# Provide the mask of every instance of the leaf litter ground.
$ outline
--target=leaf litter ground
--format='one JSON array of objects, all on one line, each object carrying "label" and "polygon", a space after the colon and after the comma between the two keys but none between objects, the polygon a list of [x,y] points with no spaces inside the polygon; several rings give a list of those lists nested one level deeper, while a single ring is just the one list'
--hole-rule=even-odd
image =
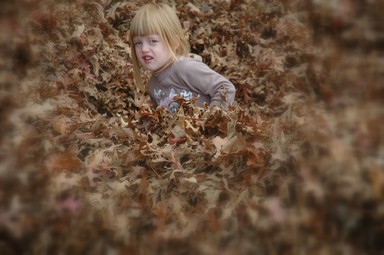
[{"label": "leaf litter ground", "polygon": [[381,254],[384,250],[384,206],[382,202],[384,190],[383,101],[383,35],[379,1],[359,2],[343,1],[337,6],[329,3],[290,1],[176,1],[175,7],[189,38],[192,52],[201,56],[205,63],[231,80],[237,88],[236,105],[225,111],[219,108],[198,108],[191,102],[176,98],[181,106],[175,114],[151,107],[147,96],[139,93],[133,82],[127,31],[135,10],[146,1],[19,1],[1,3],[0,36],[1,135],[0,140],[0,247],[2,254],[345,254]]}]

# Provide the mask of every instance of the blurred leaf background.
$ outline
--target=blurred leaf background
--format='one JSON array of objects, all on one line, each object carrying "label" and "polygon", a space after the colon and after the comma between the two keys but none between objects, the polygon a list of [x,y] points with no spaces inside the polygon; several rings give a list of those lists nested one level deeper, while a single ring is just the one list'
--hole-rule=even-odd
[{"label": "blurred leaf background", "polygon": [[179,99],[182,108],[174,115],[151,107],[147,96],[139,93],[133,82],[127,31],[135,10],[148,1],[130,1],[108,0],[88,1],[17,0],[0,2],[0,254],[382,254],[384,234],[384,120],[383,96],[384,58],[383,2],[375,0],[355,1],[351,0],[307,1],[286,0],[260,1],[246,0],[168,1],[177,11],[190,42],[192,52],[201,56],[205,63],[231,80],[237,88],[236,105],[227,111],[216,108],[198,109],[190,102]]}]

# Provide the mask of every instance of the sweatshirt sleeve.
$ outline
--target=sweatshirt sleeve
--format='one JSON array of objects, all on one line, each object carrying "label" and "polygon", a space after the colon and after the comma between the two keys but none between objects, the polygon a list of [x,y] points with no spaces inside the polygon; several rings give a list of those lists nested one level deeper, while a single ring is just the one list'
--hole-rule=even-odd
[{"label": "sweatshirt sleeve", "polygon": [[188,61],[181,61],[179,68],[176,74],[179,78],[189,89],[193,91],[197,91],[199,94],[208,95],[211,99],[210,105],[221,105],[227,107],[233,103],[235,95],[235,86],[227,79],[207,66],[207,65],[202,62],[195,60]]}]

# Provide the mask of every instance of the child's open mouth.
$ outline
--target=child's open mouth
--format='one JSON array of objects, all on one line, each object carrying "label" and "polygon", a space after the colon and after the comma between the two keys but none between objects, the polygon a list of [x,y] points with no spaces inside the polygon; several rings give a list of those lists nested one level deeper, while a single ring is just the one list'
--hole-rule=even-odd
[{"label": "child's open mouth", "polygon": [[144,56],[143,59],[145,63],[150,63],[153,58],[154,57],[148,56]]}]

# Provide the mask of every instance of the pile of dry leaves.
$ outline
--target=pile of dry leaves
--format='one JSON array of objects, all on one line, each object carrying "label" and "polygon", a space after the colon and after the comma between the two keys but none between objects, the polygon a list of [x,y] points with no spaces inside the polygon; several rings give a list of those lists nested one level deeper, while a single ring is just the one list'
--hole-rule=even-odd
[{"label": "pile of dry leaves", "polygon": [[18,0],[0,3],[0,190],[0,250],[2,254],[382,254],[384,235],[384,126],[383,89],[384,41],[381,1],[287,1],[219,0],[169,1],[176,9],[189,38],[192,52],[200,55],[205,63],[231,80],[237,88],[236,105],[225,111],[217,107],[197,108],[192,101],[176,98],[181,106],[175,115],[151,106],[148,99],[134,86],[127,33],[134,11],[147,1],[97,0],[92,1]]}]

